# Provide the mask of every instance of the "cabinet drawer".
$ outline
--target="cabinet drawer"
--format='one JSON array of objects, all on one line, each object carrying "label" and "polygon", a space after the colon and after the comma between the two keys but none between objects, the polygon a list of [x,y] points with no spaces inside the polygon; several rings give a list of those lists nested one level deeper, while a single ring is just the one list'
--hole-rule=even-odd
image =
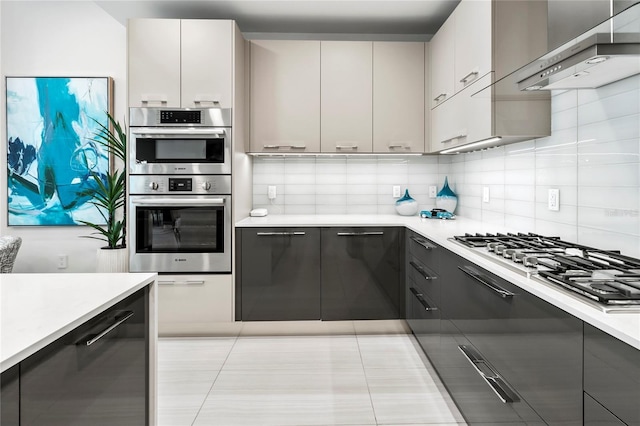
[{"label": "cabinet drawer", "polygon": [[584,327],[584,391],[625,423],[635,425],[640,424],[640,382],[640,351],[586,323]]},{"label": "cabinet drawer", "polygon": [[406,273],[408,277],[415,285],[419,287],[420,291],[425,294],[436,303],[439,304],[440,298],[439,276],[428,267],[421,262],[413,255],[409,255]]},{"label": "cabinet drawer", "polygon": [[416,258],[433,272],[438,273],[439,269],[439,260],[438,253],[441,249],[434,243],[414,232],[409,232],[407,235],[407,250],[408,254]]},{"label": "cabinet drawer", "polygon": [[148,396],[148,352],[147,289],[138,292],[82,325],[26,359],[20,365],[20,425],[64,426],[75,425],[127,425],[136,426],[148,424],[147,402]]}]

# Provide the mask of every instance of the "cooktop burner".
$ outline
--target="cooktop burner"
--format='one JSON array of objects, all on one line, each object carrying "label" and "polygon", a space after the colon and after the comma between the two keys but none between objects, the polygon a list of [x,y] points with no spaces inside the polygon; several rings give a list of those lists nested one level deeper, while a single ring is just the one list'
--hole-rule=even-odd
[{"label": "cooktop burner", "polygon": [[620,310],[627,312],[631,309],[640,311],[640,260],[623,255],[618,251],[607,251],[563,241],[558,237],[548,237],[530,233],[499,234],[466,234],[462,236],[455,236],[453,240],[530,277],[561,287],[597,303],[606,312]]}]

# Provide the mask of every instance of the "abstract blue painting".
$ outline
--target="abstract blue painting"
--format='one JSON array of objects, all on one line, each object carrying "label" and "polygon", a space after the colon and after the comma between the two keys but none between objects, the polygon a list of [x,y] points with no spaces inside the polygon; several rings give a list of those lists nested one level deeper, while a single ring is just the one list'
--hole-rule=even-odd
[{"label": "abstract blue painting", "polygon": [[95,191],[95,181],[92,176],[92,171],[102,178],[109,170],[109,155],[99,144],[92,141],[100,128],[96,121],[108,127],[106,111],[111,111],[112,78],[107,77],[6,77],[6,85],[8,168],[7,173],[8,195],[8,226],[43,225],[47,226],[78,225],[81,220],[104,225],[104,220],[94,205],[90,203]]}]

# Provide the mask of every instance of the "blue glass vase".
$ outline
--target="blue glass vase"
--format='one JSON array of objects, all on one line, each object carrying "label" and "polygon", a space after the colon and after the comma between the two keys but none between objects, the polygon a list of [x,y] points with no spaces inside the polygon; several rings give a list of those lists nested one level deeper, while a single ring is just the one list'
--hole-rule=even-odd
[{"label": "blue glass vase", "polygon": [[409,195],[408,188],[405,192],[404,196],[396,201],[396,210],[399,215],[407,216],[411,216],[416,214],[418,209],[418,202]]},{"label": "blue glass vase", "polygon": [[452,191],[448,184],[448,180],[446,176],[443,187],[439,192],[436,197],[436,204],[437,208],[445,209],[447,211],[453,214],[457,206],[458,198],[456,194]]}]

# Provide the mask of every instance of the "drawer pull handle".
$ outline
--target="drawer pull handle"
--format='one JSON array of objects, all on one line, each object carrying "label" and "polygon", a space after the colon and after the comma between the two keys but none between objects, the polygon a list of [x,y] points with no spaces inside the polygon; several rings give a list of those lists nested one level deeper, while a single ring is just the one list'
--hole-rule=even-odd
[{"label": "drawer pull handle", "polygon": [[85,338],[80,341],[85,341],[85,346],[89,346],[98,341],[108,333],[115,329],[134,315],[134,311],[126,311],[123,316],[118,319],[111,325],[96,335],[92,335]]},{"label": "drawer pull handle", "polygon": [[338,231],[337,236],[380,236],[384,235],[384,232],[339,232]]},{"label": "drawer pull handle", "polygon": [[442,93],[440,94],[432,100],[436,101],[434,102],[438,102],[442,99],[440,98],[446,98],[447,94],[446,93]]},{"label": "drawer pull handle", "polygon": [[412,236],[409,238],[426,249],[429,250],[437,248],[436,246],[433,246],[427,243],[426,240],[421,239],[414,236]]},{"label": "drawer pull handle", "polygon": [[307,233],[303,232],[259,232],[255,235],[260,236],[303,236]]},{"label": "drawer pull handle", "polygon": [[204,285],[204,280],[191,280],[183,281],[179,282],[174,280],[164,280],[162,281],[158,281],[158,285]]},{"label": "drawer pull handle", "polygon": [[519,397],[517,395],[504,381],[500,376],[482,357],[482,356],[470,347],[465,345],[459,345],[458,348],[478,373],[485,381],[503,403],[512,403],[520,401]]},{"label": "drawer pull handle", "polygon": [[416,298],[426,311],[435,311],[439,309],[436,307],[431,307],[426,301],[423,296],[423,294],[418,292],[415,288],[411,287],[410,290],[414,295]]},{"label": "drawer pull handle", "polygon": [[477,71],[472,71],[463,77],[459,82],[465,84],[469,81],[472,76],[474,80],[478,75],[480,73]]},{"label": "drawer pull handle", "polygon": [[336,149],[339,150],[357,150],[359,146],[355,145],[336,145]]},{"label": "drawer pull handle", "polygon": [[464,267],[457,267],[464,273],[471,277],[478,282],[482,284],[491,290],[499,295],[503,298],[512,298],[515,294],[504,289],[498,285],[492,282],[487,277],[478,274]]},{"label": "drawer pull handle", "polygon": [[422,277],[426,280],[432,280],[437,279],[437,276],[432,276],[427,273],[424,268],[419,265],[415,262],[413,261],[409,261],[410,265],[419,272]]}]

